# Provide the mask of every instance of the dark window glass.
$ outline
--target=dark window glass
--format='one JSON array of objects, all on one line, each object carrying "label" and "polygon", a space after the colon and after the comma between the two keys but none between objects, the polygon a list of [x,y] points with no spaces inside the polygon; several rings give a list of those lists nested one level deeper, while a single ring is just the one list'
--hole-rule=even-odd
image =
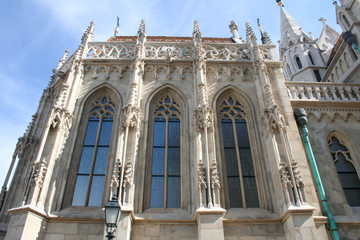
[{"label": "dark window glass", "polygon": [[343,20],[348,28],[349,26],[350,28],[350,24],[348,20],[345,15],[342,15]]},{"label": "dark window glass", "polygon": [[229,97],[224,100],[220,106],[220,111],[222,131],[226,169],[228,197],[230,208],[259,207],[259,202],[256,184],[255,174],[251,152],[249,137],[247,126],[247,124],[244,118],[245,114],[242,105],[233,97]]},{"label": "dark window glass", "polygon": [[169,174],[168,179],[168,187],[167,206],[169,208],[179,208],[181,205],[181,200],[180,193],[181,195],[180,182],[180,176],[170,176]]},{"label": "dark window glass", "polygon": [[91,189],[88,206],[101,206],[101,204],[103,193],[104,180],[105,176],[101,175],[100,176],[96,175],[94,175],[92,181]]},{"label": "dark window glass", "polygon": [[313,58],[311,52],[308,52],[308,56],[310,61],[312,65],[315,65],[314,59]]},{"label": "dark window glass", "polygon": [[355,168],[351,162],[350,154],[348,150],[345,146],[341,144],[337,138],[333,137],[329,140],[329,147],[332,154],[336,169],[347,201],[350,206],[360,206],[360,181]]},{"label": "dark window glass", "polygon": [[358,58],[356,54],[351,46],[348,46],[349,51],[351,56],[354,62],[355,61],[358,59]]},{"label": "dark window glass", "polygon": [[152,163],[150,203],[151,208],[181,208],[181,201],[180,154],[180,109],[178,105],[170,96],[166,96],[159,101],[155,109],[155,114],[153,140],[152,159]]},{"label": "dark window glass", "polygon": [[75,206],[84,206],[86,198],[89,175],[78,175],[77,178],[76,185],[73,198],[73,202],[72,205]]},{"label": "dark window glass", "polygon": [[314,74],[316,78],[316,79],[319,83],[321,81],[321,77],[319,71],[320,70],[314,70]]},{"label": "dark window glass", "polygon": [[153,208],[163,208],[164,206],[164,178],[162,175],[161,177],[157,176],[152,176],[151,183],[151,192],[150,207]]},{"label": "dark window glass", "polygon": [[77,206],[101,206],[101,204],[103,193],[103,189],[109,151],[113,122],[113,114],[114,110],[108,105],[113,105],[109,97],[105,97],[100,100],[95,101],[96,107],[92,108],[92,112],[90,112],[86,133],[82,150],[76,183],[74,192],[72,205]]},{"label": "dark window glass", "polygon": [[301,69],[303,67],[301,62],[300,58],[296,56],[295,58],[298,68]]}]

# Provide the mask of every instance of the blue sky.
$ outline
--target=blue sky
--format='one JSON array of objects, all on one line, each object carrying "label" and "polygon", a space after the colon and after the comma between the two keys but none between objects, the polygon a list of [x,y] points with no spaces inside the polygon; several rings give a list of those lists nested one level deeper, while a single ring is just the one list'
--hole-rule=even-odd
[{"label": "blue sky", "polygon": [[[260,18],[263,30],[268,32],[274,44],[280,39],[280,17],[279,8],[274,0],[254,0],[250,1],[240,0],[236,1],[232,0],[122,0],[114,1],[108,0],[12,0],[2,4],[0,11],[0,44],[2,48],[0,55],[0,158],[1,163],[0,174],[0,184],[3,183],[18,138],[22,136],[32,116],[36,111],[42,92],[49,82],[52,72],[67,47],[72,55],[78,46],[82,35],[91,21],[96,21],[94,41],[103,41],[112,36],[116,21],[116,16],[120,16],[120,26],[118,35],[136,35],[141,19],[146,19],[146,30],[148,35],[157,36],[192,36],[193,20],[197,19],[203,36],[212,37],[232,37],[228,27],[231,20],[235,21],[239,27],[239,35],[245,40],[245,22],[249,22],[254,30],[259,36],[255,19]],[[322,29],[322,23],[317,20],[321,17],[326,18],[329,25],[340,33],[340,27],[336,25],[335,10],[331,0],[306,0],[298,1],[283,0],[285,7],[299,25],[307,32],[312,32],[314,37],[318,37]]]}]

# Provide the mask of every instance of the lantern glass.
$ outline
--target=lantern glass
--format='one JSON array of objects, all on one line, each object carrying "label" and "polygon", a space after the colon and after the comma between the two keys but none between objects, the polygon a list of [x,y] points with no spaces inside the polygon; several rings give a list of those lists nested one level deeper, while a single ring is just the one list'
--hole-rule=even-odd
[{"label": "lantern glass", "polygon": [[111,201],[110,201],[104,206],[105,210],[105,217],[106,225],[109,227],[116,227],[117,224],[119,220],[121,213],[120,205],[119,204],[117,200],[113,198]]}]

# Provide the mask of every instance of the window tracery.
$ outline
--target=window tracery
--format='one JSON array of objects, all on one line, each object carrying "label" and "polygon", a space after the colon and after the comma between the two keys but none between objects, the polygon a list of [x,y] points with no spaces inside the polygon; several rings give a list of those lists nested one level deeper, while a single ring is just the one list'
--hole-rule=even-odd
[{"label": "window tracery", "polygon": [[85,137],[83,143],[81,153],[80,162],[77,173],[76,182],[72,203],[73,206],[101,206],[102,200],[106,169],[109,152],[114,116],[115,105],[109,96],[104,96],[95,100],[88,115],[88,119]]},{"label": "window tracery", "polygon": [[328,143],[331,154],[332,154],[334,163],[347,201],[350,206],[360,206],[360,182],[359,177],[353,164],[353,161],[351,157],[350,152],[347,147],[340,142],[336,137],[331,137]]},{"label": "window tracery", "polygon": [[227,187],[227,194],[226,198],[230,208],[244,208],[259,207],[259,201],[254,168],[248,131],[247,124],[247,117],[242,104],[233,96],[227,96],[221,101],[219,109],[220,111],[221,127],[223,139],[223,145]]},{"label": "window tracery", "polygon": [[170,94],[168,94],[160,98],[154,109],[154,123],[151,172],[150,197],[150,208],[181,208],[181,172],[180,133],[181,109],[179,105]]}]

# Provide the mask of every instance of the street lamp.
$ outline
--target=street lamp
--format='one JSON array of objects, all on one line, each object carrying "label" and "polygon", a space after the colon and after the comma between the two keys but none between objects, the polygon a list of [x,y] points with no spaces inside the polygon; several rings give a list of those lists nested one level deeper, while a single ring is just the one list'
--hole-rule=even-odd
[{"label": "street lamp", "polygon": [[360,49],[358,45],[357,44],[357,37],[350,31],[348,31],[342,34],[344,35],[342,37],[345,42],[356,50],[360,53]]},{"label": "street lamp", "polygon": [[118,204],[118,199],[113,197],[104,207],[105,209],[105,217],[107,236],[108,240],[110,240],[114,238],[115,237],[114,233],[116,232],[117,225],[120,218],[121,213],[121,209],[119,203]]}]

